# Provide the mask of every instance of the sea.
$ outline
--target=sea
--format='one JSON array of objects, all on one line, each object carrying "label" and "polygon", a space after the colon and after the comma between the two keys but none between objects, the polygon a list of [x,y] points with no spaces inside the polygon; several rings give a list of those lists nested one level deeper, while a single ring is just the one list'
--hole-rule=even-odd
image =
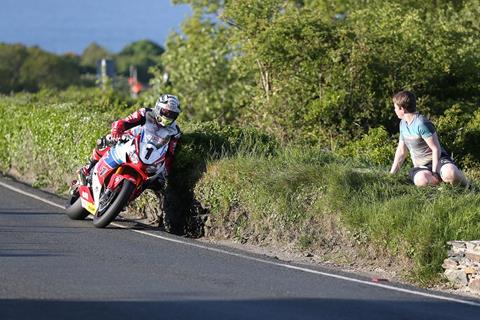
[{"label": "sea", "polygon": [[0,43],[21,43],[28,46],[38,46],[47,51],[59,54],[66,53],[72,53],[81,54],[90,43],[95,42],[113,53],[117,53],[125,46],[135,41],[146,39],[153,41],[160,45],[165,46],[165,42],[169,34],[173,32],[180,32],[181,23],[193,13],[189,5],[173,5],[170,0],[0,0]]}]

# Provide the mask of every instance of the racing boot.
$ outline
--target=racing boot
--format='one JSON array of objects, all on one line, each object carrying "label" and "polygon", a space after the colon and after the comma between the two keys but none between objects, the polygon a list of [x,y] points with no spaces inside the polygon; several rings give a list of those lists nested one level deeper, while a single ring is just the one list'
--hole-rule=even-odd
[{"label": "racing boot", "polygon": [[99,160],[89,159],[89,163],[81,168],[80,167],[79,174],[80,180],[82,184],[82,185],[86,185],[91,182],[91,177],[90,175],[91,171],[95,165],[98,161]]},{"label": "racing boot", "polygon": [[79,175],[81,183],[85,185],[91,181],[91,177],[90,175],[91,171],[96,164],[107,151],[109,146],[112,142],[111,137],[110,139],[108,135],[97,140],[97,146],[93,149],[91,157],[88,159],[89,163],[83,167],[79,171]]}]

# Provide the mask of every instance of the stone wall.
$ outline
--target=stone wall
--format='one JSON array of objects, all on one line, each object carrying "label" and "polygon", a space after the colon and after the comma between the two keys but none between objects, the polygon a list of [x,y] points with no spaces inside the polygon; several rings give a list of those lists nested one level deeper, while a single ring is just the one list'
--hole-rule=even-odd
[{"label": "stone wall", "polygon": [[476,241],[454,241],[448,242],[450,249],[448,253],[448,258],[444,260],[444,262],[442,266],[445,270],[444,274],[449,281],[457,288],[464,288],[473,293],[480,295],[480,240]]}]

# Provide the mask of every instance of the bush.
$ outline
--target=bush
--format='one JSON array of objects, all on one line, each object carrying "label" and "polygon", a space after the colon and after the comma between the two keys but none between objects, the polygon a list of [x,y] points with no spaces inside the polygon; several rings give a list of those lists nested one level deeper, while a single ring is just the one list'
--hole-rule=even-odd
[{"label": "bush", "polygon": [[453,156],[458,163],[466,169],[480,168],[480,153],[476,143],[480,138],[480,113],[477,109],[477,105],[470,103],[456,103],[446,110],[444,114],[437,119],[436,124],[440,139],[446,148]]},{"label": "bush", "polygon": [[396,147],[398,141],[393,139],[383,127],[377,127],[369,130],[361,139],[349,142],[349,143],[338,151],[338,154],[345,158],[349,158],[372,165],[379,166],[385,166],[392,163]]},{"label": "bush", "polygon": [[[199,123],[181,125],[184,132],[177,148],[173,169],[173,173],[169,179],[169,201],[171,209],[167,207],[167,210],[177,212],[178,216],[189,218],[196,214],[194,205],[196,201],[193,191],[198,181],[206,171],[206,165],[208,161],[212,161],[220,158],[231,157],[237,154],[247,154],[260,156],[265,155],[270,155],[275,153],[278,145],[276,141],[270,137],[252,128],[239,128],[222,125],[212,122]],[[195,230],[185,230],[189,233],[199,235],[203,231]],[[187,228],[195,228],[195,226],[187,225]]]},{"label": "bush", "polygon": [[121,114],[127,113],[128,104],[118,103],[112,106],[115,101],[112,97],[96,90],[73,90],[61,93],[45,90],[36,95],[28,94],[20,94],[9,97],[0,97],[0,134],[1,138],[0,151],[0,168],[4,173],[15,169],[20,175],[30,176],[34,185],[48,187],[60,193],[66,192],[68,184],[78,168],[86,162],[97,139],[108,132],[112,121]]}]

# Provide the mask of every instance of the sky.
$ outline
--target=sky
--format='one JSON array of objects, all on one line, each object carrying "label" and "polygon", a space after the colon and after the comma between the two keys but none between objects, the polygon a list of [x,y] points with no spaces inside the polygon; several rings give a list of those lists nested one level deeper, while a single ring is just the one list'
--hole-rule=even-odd
[{"label": "sky", "polygon": [[56,53],[74,52],[79,54],[92,42],[96,42],[112,52],[118,52],[129,43],[143,39],[147,39],[163,45],[169,34],[173,31],[179,31],[181,22],[191,14],[190,7],[185,5],[172,5],[170,0],[0,0],[0,42],[7,43],[22,43],[29,46],[37,45],[45,50]]}]

